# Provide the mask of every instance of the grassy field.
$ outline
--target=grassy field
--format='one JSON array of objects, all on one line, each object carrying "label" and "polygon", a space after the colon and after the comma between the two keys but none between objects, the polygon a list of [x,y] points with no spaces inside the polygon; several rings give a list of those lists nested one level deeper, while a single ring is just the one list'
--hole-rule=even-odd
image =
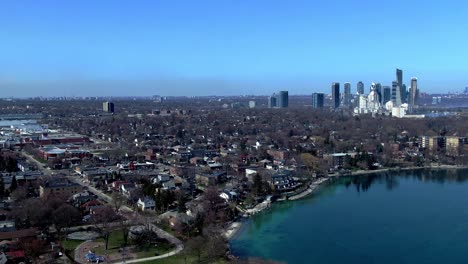
[{"label": "grassy field", "polygon": [[[105,255],[118,254],[120,249],[123,247],[124,243],[122,231],[118,230],[111,232],[109,237],[108,248],[106,251],[104,246],[93,249],[97,255]],[[160,243],[156,246],[151,246],[147,249],[137,250],[135,246],[131,244],[131,240],[129,240],[129,245],[126,246],[130,247],[131,252],[136,254],[138,258],[143,258],[156,256],[164,254],[171,251],[174,247],[171,243]],[[100,238],[95,241],[105,243],[105,240],[102,238]]]},{"label": "grassy field", "polygon": [[175,248],[174,245],[173,245],[169,243],[159,243],[156,247],[152,247],[147,250],[143,250],[138,252],[137,253],[138,258],[144,258],[162,255],[169,252]]},{"label": "grassy field", "polygon": [[[94,249],[97,255],[105,255],[109,254],[118,253],[118,250],[122,247],[123,243],[123,236],[121,231],[118,230],[111,233],[109,239],[108,249],[107,251],[102,247],[96,248]],[[140,263],[145,264],[191,264],[198,263],[198,258],[194,255],[190,255],[186,256],[182,254],[177,255],[162,259]],[[160,243],[155,247],[151,247],[147,250],[144,250],[136,252],[138,258],[144,258],[162,255],[169,252],[174,249],[173,245],[169,243]],[[74,250],[77,246],[84,242],[83,241],[73,240],[62,240],[62,246],[66,249]],[[219,260],[213,264],[226,264],[227,262],[223,260]],[[101,238],[95,241],[104,243],[104,239]]]},{"label": "grassy field", "polygon": [[[105,246],[93,249],[97,255],[102,255],[118,253],[119,250],[124,244],[123,236],[122,231],[117,230],[110,233],[108,245],[108,250],[105,250]],[[95,241],[105,243],[105,240],[102,238],[100,238]]]},{"label": "grassy field", "polygon": [[69,240],[62,240],[61,243],[65,250],[66,249],[73,250],[79,245],[82,243],[83,243],[83,241],[75,240],[71,240],[67,239]]}]

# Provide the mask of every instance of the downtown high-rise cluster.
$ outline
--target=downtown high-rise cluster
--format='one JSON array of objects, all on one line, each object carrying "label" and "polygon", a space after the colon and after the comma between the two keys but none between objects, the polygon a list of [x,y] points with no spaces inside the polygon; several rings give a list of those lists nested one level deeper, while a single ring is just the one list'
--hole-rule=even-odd
[{"label": "downtown high-rise cluster", "polygon": [[416,105],[419,92],[417,82],[417,78],[412,77],[409,90],[403,82],[403,71],[400,69],[396,69],[396,77],[391,86],[384,86],[380,83],[371,83],[370,88],[369,95],[365,95],[364,88],[364,83],[361,81],[357,83],[356,92],[355,97],[351,93],[351,83],[345,83],[344,86],[343,93],[340,92],[340,83],[336,82],[332,83],[331,88],[331,94],[332,108],[349,108],[353,107],[356,114],[367,113],[384,113],[389,112],[396,116],[400,117],[408,113],[413,113]]},{"label": "downtown high-rise cluster", "polygon": [[[348,82],[344,83],[342,93],[339,82],[333,82],[331,86],[331,109],[352,109],[355,114],[375,113],[384,114],[391,114],[397,117],[401,117],[409,113],[413,113],[416,105],[419,92],[416,78],[412,76],[409,90],[403,80],[403,71],[400,69],[396,69],[396,77],[391,86],[384,86],[380,83],[371,83],[368,95],[365,94],[365,86],[363,82],[359,81],[356,86],[356,94],[351,93],[352,85]],[[289,105],[289,98],[288,91],[281,91],[272,95],[268,98],[268,108],[287,108]],[[312,108],[323,108],[325,100],[325,93],[312,93]]]}]

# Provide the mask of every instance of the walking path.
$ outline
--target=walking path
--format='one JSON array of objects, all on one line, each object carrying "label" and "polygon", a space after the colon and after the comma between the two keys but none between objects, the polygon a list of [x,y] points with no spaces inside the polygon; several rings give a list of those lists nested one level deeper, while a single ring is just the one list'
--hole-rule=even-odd
[{"label": "walking path", "polygon": [[252,215],[260,212],[270,207],[271,203],[270,201],[266,200],[261,203],[257,204],[254,208],[246,210],[245,212],[249,215]]},{"label": "walking path", "polygon": [[[108,260],[107,258],[105,263],[135,263],[148,261],[161,259],[176,255],[181,252],[184,248],[182,241],[178,239],[169,233],[159,228],[153,224],[149,224],[150,229],[159,237],[167,240],[171,243],[177,247],[175,249],[169,252],[162,255],[151,257],[136,259],[131,259],[117,262],[112,259]],[[82,264],[88,263],[87,262],[84,257],[89,250],[93,250],[93,246],[97,243],[90,241],[85,241],[76,248],[74,252],[74,256],[75,262]]]},{"label": "walking path", "polygon": [[173,244],[177,247],[172,251],[162,255],[158,256],[136,259],[128,260],[121,262],[112,262],[117,264],[134,263],[142,262],[161,259],[176,255],[177,254],[181,252],[184,248],[182,241],[178,239],[169,233],[159,228],[155,225],[153,224],[149,224],[150,228],[153,232],[157,234],[158,237],[163,238],[167,240]]},{"label": "walking path", "polygon": [[320,178],[320,179],[310,184],[308,188],[304,191],[300,193],[295,195],[288,198],[290,200],[297,200],[303,198],[307,196],[313,192],[323,183],[329,180],[329,178]]},{"label": "walking path", "polygon": [[[123,262],[109,262],[112,263],[135,263],[154,260],[166,258],[177,254],[181,252],[184,248],[183,242],[171,234],[163,230],[155,225],[151,223],[153,219],[138,215],[139,220],[141,220],[144,224],[148,224],[151,230],[159,237],[167,240],[176,246],[174,250],[163,255],[145,258],[127,260]],[[83,184],[80,180],[70,175],[69,179],[83,186],[86,186],[89,190],[100,198],[108,203],[112,203],[112,197],[109,196],[91,186]],[[80,254],[81,251],[82,253],[87,242],[84,242],[78,246],[75,250],[75,261],[79,263],[87,263],[84,259]],[[126,206],[122,206],[121,210],[132,213],[133,209]],[[144,218],[146,219],[141,219],[140,217]]]}]

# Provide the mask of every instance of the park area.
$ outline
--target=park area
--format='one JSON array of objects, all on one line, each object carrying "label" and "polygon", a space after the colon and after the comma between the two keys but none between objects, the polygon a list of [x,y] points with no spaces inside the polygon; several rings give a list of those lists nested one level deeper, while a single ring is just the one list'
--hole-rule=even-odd
[{"label": "park area", "polygon": [[78,263],[96,262],[95,259],[99,258],[106,263],[120,262],[126,260],[153,257],[165,254],[173,250],[176,247],[166,240],[158,238],[154,233],[149,233],[140,237],[136,237],[129,239],[127,245],[124,241],[124,238],[122,230],[114,230],[109,235],[108,246],[106,250],[104,238],[83,241],[68,239],[61,242],[68,256]]}]

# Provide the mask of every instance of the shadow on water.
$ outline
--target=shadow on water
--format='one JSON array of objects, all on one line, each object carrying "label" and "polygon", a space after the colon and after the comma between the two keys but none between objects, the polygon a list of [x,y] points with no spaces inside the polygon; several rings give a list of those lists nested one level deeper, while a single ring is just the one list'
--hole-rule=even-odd
[{"label": "shadow on water", "polygon": [[468,169],[418,169],[414,170],[391,171],[359,176],[350,176],[342,177],[335,182],[343,185],[347,188],[353,186],[358,193],[368,191],[374,183],[385,183],[386,188],[391,191],[399,186],[398,178],[414,179],[422,182],[443,184],[447,182],[457,182],[461,183],[468,180]]},{"label": "shadow on water", "polygon": [[[452,241],[461,245],[465,242],[465,238],[458,238],[459,234],[467,234],[468,212],[464,214],[463,205],[449,208],[443,205],[448,201],[458,201],[467,187],[454,189],[446,188],[434,188],[430,183],[451,185],[466,182],[468,178],[468,169],[419,169],[415,170],[397,170],[366,175],[342,177],[333,180],[321,187],[318,192],[305,199],[274,203],[271,208],[248,219],[239,232],[230,242],[232,252],[240,257],[255,256],[297,263],[305,263],[298,254],[304,254],[304,258],[324,261],[314,263],[343,263],[343,258],[337,256],[345,254],[350,263],[376,263],[381,258],[390,256],[384,247],[404,245],[400,248],[396,247],[396,252],[393,261],[385,261],[381,263],[420,263],[411,260],[426,256],[424,252],[440,248],[441,255],[445,249],[445,241]],[[430,200],[434,205],[424,210],[428,197],[432,196],[435,190],[437,195],[451,190],[460,191],[461,195],[451,193],[443,199]],[[374,211],[386,203],[391,205],[374,215]],[[399,195],[388,195],[385,190],[398,190]],[[401,206],[410,196],[415,200],[406,206]],[[455,227],[455,231],[440,231],[446,226]],[[348,205],[360,205],[352,208],[340,207],[349,200]],[[360,193],[370,192],[357,198],[353,193],[355,190]],[[415,187],[415,182],[421,183],[428,188]],[[409,196],[414,190],[419,191],[421,195]],[[407,235],[414,238],[410,241],[404,241]],[[311,245],[318,250],[312,253]],[[426,263],[442,263],[438,260]],[[344,222],[340,217],[347,217]],[[439,242],[432,237],[439,237]],[[466,255],[460,253],[461,259]],[[369,191],[374,185],[374,191]],[[450,255],[451,259],[458,258]],[[345,188],[350,188],[346,193]]]}]

